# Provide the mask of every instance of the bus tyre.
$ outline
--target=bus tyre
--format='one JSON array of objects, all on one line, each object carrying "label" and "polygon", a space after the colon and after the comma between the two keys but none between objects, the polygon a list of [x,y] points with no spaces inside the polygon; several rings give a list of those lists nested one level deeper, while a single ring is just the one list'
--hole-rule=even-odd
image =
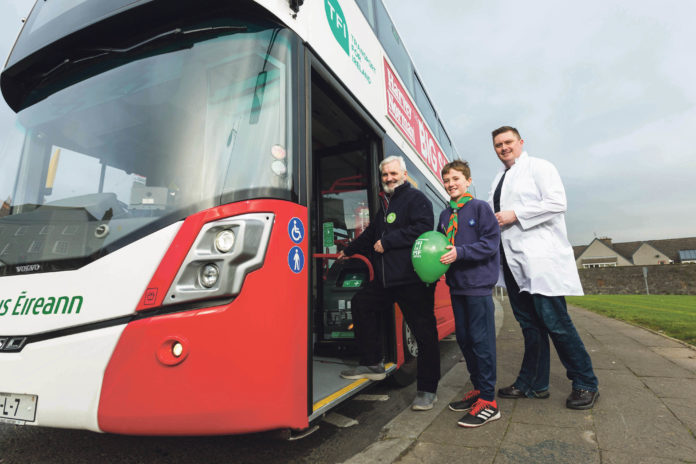
[{"label": "bus tyre", "polygon": [[393,384],[398,387],[404,387],[410,385],[416,379],[417,373],[417,364],[418,346],[415,337],[405,321],[402,321],[403,347],[404,353],[404,362],[400,368],[391,376]]}]

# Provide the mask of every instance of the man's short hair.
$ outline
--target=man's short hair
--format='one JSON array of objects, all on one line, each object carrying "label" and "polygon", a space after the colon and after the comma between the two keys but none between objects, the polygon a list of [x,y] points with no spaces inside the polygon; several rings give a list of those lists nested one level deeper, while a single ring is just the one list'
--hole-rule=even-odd
[{"label": "man's short hair", "polygon": [[510,131],[514,133],[517,137],[517,138],[521,140],[521,138],[520,134],[517,129],[511,126],[503,126],[499,128],[492,131],[492,138],[495,139],[495,137],[503,133]]},{"label": "man's short hair", "polygon": [[382,167],[387,164],[391,163],[395,161],[398,161],[401,169],[403,171],[407,171],[407,169],[405,161],[403,157],[401,156],[396,155],[392,155],[387,157],[380,162],[379,167],[380,172],[382,171]]},{"label": "man's short hair", "polygon": [[444,179],[444,175],[448,173],[451,170],[455,170],[459,171],[464,175],[467,180],[471,178],[471,173],[470,168],[468,162],[460,160],[455,160],[448,163],[441,169],[441,175]]}]

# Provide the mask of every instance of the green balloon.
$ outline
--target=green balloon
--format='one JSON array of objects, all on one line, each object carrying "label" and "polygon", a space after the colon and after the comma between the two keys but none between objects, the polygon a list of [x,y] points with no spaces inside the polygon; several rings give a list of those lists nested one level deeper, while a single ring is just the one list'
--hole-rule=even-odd
[{"label": "green balloon", "polygon": [[449,268],[450,264],[442,264],[440,261],[441,256],[448,251],[446,248],[450,244],[445,235],[436,231],[430,231],[424,233],[417,238],[412,249],[411,258],[414,269],[416,273],[423,282],[432,283],[438,280]]}]

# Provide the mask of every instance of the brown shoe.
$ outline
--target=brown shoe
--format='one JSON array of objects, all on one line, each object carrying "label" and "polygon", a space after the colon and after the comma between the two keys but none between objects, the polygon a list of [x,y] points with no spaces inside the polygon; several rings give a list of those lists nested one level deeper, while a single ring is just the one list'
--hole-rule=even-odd
[{"label": "brown shoe", "polygon": [[573,389],[566,401],[566,407],[570,409],[582,410],[591,409],[594,405],[596,401],[599,396],[599,392],[595,391],[579,390]]},{"label": "brown shoe", "polygon": [[[522,390],[517,389],[514,385],[510,385],[510,386],[498,389],[498,396],[502,398],[512,398],[510,399],[529,398]],[[549,398],[550,394],[548,390],[540,390],[534,392],[531,398],[540,399],[544,399]]]}]

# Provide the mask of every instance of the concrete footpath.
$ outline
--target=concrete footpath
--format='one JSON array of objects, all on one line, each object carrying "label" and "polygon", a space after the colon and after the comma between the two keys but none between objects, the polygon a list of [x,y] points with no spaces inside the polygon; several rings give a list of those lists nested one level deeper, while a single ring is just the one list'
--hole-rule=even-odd
[{"label": "concrete footpath", "polygon": [[[465,364],[461,361],[443,377],[438,390],[438,400],[433,410],[425,412],[404,411],[383,428],[379,440],[346,462],[351,464],[366,463],[564,463],[641,464],[696,463],[696,349],[655,333],[578,308],[570,307],[570,314],[591,356],[600,384],[600,398],[592,411],[573,411],[564,406],[571,389],[564,370],[553,349],[551,361],[550,399],[496,399],[503,417],[479,428],[466,429],[456,425],[462,414],[448,410],[447,404],[460,398],[471,389]],[[497,327],[498,387],[509,385],[514,381],[521,362],[523,343],[520,329],[506,300],[498,308]]]}]

